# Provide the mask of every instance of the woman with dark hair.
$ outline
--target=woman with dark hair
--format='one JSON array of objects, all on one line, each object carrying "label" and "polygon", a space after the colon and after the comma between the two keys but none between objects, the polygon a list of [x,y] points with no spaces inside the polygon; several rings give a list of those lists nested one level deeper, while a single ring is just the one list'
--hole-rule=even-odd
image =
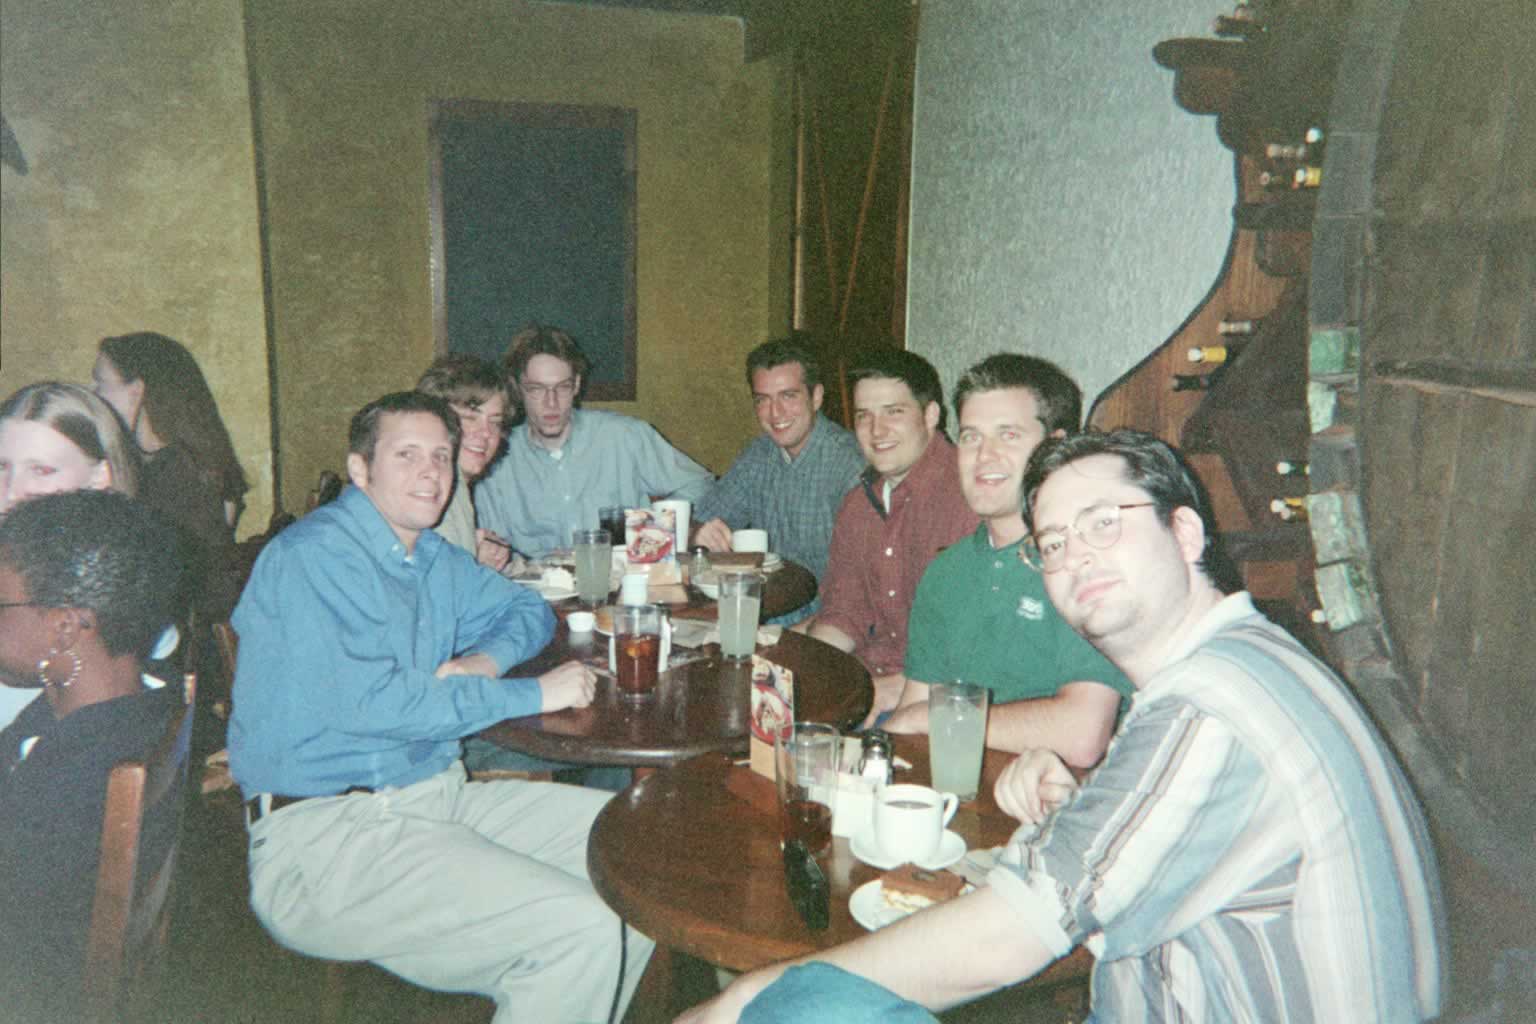
[{"label": "woman with dark hair", "polygon": [[12,1020],[71,1020],[94,896],[107,777],[117,761],[145,756],[181,705],[179,687],[166,687],[143,672],[152,647],[172,619],[180,569],[171,530],[153,512],[118,493],[83,490],[34,498],[15,507],[0,524],[0,685],[42,690],[45,698],[33,701],[0,735],[0,936],[0,1003]]},{"label": "woman with dark hair", "polygon": [[228,574],[233,553],[234,531],[248,487],[205,377],[190,353],[177,341],[151,331],[103,338],[92,376],[96,392],[112,406],[128,426],[145,458],[139,496],[179,528],[185,547],[193,607],[203,610],[210,622],[227,618],[237,595]]}]

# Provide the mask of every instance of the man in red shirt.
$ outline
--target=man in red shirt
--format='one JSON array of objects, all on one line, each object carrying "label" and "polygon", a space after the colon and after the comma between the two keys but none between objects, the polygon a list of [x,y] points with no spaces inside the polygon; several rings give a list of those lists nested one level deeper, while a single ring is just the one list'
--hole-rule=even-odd
[{"label": "man in red shirt", "polygon": [[823,605],[819,614],[796,628],[859,657],[875,678],[875,700],[868,722],[895,707],[906,681],[902,671],[907,639],[907,619],[918,584],[927,565],[940,550],[975,531],[979,521],[961,492],[955,449],[943,431],[942,387],[933,365],[914,353],[886,348],[873,353],[851,368],[855,434],[870,466],[844,500],[836,518],[822,591]]}]

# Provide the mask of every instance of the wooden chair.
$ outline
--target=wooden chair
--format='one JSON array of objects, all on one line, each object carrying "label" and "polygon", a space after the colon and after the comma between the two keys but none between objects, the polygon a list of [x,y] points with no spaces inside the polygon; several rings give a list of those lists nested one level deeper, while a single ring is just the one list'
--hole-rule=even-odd
[{"label": "wooden chair", "polygon": [[[83,980],[86,1021],[107,1024],[133,1019],[134,1011],[147,1005],[146,997],[161,969],[169,922],[170,893],[181,836],[182,811],[191,747],[195,674],[185,676],[185,703],[153,750],[143,760],[118,763],[110,773],[104,812],[99,868]],[[169,840],[161,850],[145,849],[144,822],[164,809]]]}]

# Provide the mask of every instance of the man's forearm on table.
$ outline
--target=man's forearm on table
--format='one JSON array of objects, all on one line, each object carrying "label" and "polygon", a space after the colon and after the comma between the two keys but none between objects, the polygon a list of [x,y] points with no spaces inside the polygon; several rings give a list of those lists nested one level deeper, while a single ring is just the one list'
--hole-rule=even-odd
[{"label": "man's forearm on table", "polygon": [[1089,682],[1075,682],[1068,684],[1053,696],[995,705],[991,710],[987,730],[987,747],[1014,753],[1041,747],[1055,751],[1071,768],[1088,769],[1101,759],[1112,736],[1120,696],[1107,686]]}]

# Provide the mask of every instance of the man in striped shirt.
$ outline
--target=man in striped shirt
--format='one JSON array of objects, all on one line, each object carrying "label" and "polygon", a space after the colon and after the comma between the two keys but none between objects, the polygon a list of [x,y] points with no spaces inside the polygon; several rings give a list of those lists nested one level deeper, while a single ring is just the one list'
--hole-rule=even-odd
[{"label": "man in striped shirt", "polygon": [[1020,757],[997,783],[999,805],[1025,822],[985,887],[834,950],[784,976],[783,966],[751,973],[684,1020],[718,1021],[825,1020],[926,1019],[912,1003],[944,1008],[1031,976],[1081,942],[1094,952],[1093,1018],[1103,1021],[1423,1021],[1439,1015],[1443,985],[1443,911],[1426,824],[1397,765],[1344,683],[1254,608],[1246,593],[1224,593],[1212,562],[1213,520],[1189,470],[1172,450],[1149,434],[1084,434],[1040,447],[1025,476],[1030,558],[1062,616],[1125,671],[1139,691],[1101,765],[1079,789],[1056,755],[1037,750]]}]

